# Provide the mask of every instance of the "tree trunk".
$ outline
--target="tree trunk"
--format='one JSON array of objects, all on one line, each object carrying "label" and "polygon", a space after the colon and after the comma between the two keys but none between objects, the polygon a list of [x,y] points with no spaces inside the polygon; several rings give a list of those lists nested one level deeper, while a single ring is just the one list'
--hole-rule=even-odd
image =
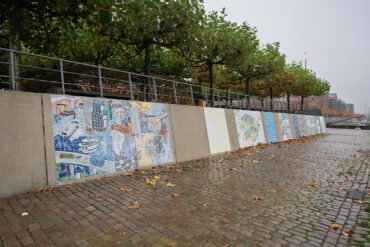
[{"label": "tree trunk", "polygon": [[208,63],[209,75],[210,85],[211,91],[210,89],[211,101],[211,106],[214,106],[214,84],[213,69],[213,65],[212,63]]},{"label": "tree trunk", "polygon": [[246,103],[250,109],[250,77],[247,77],[245,81],[245,92],[247,96],[246,97],[246,101],[247,101]]},{"label": "tree trunk", "polygon": [[[9,23],[9,49],[17,50],[20,51],[21,49],[20,33],[21,31],[21,7],[19,7],[16,1],[10,6],[8,15]],[[21,57],[19,53],[13,53],[13,60],[14,64],[20,64],[21,61]],[[10,64],[9,69],[9,88],[12,89],[12,68]],[[14,66],[14,77],[20,77],[20,67],[18,66]],[[20,79],[15,79],[15,90],[21,90],[21,83]],[[11,63],[11,58],[9,53],[9,63]]]},{"label": "tree trunk", "polygon": [[[150,50],[150,46],[151,46],[149,42],[148,41],[145,45],[145,74],[147,75],[151,75],[151,61]],[[142,89],[143,89],[145,101],[149,101],[150,97],[150,86],[146,86],[149,85],[151,85],[152,81],[151,78],[147,78],[147,85],[144,85]]]},{"label": "tree trunk", "polygon": [[291,93],[287,92],[287,101],[288,113],[290,110],[290,94]]},{"label": "tree trunk", "polygon": [[303,94],[301,97],[301,107],[300,105],[301,112],[303,110],[304,98]]},{"label": "tree trunk", "polygon": [[271,87],[269,88],[270,94],[270,109],[273,110],[273,88]]}]

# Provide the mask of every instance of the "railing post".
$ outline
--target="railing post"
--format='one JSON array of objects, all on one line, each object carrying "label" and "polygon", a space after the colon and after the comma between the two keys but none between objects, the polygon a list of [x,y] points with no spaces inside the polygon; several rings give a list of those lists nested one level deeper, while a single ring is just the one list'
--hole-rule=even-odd
[{"label": "railing post", "polygon": [[12,90],[15,90],[15,82],[14,67],[14,55],[12,50],[10,51],[11,65],[11,70],[12,76],[11,74],[12,80]]},{"label": "railing post", "polygon": [[157,102],[158,101],[156,87],[155,79],[153,76],[152,80],[153,84],[153,90],[155,102]]},{"label": "railing post", "polygon": [[202,87],[205,89],[205,96],[206,106],[208,106],[208,97],[207,88],[206,87]]},{"label": "railing post", "polygon": [[173,85],[174,97],[175,104],[178,104],[177,100],[176,89],[176,83],[177,82],[173,81]]},{"label": "railing post", "polygon": [[192,105],[195,105],[195,103],[193,95],[192,85],[190,83],[190,91],[192,103]]},{"label": "railing post", "polygon": [[103,97],[103,90],[102,81],[101,72],[101,68],[99,65],[98,70],[99,82],[100,92],[100,96]]},{"label": "railing post", "polygon": [[246,99],[245,97],[246,103],[246,109],[249,110],[250,110],[249,97],[249,95],[246,95]]},{"label": "railing post", "polygon": [[230,93],[228,89],[227,92],[228,104],[229,108],[231,108],[230,105],[231,105],[230,100]]},{"label": "railing post", "polygon": [[62,94],[65,94],[65,90],[64,77],[63,62],[62,58],[61,60],[60,58],[60,70],[61,76],[62,90]]},{"label": "railing post", "polygon": [[221,108],[221,104],[220,97],[219,90],[217,90],[217,94],[218,100],[219,108]]},{"label": "railing post", "polygon": [[131,73],[128,73],[129,86],[130,100],[134,100],[132,86]]},{"label": "railing post", "polygon": [[239,107],[240,110],[241,108],[241,103],[239,94],[238,92],[237,96]]},{"label": "railing post", "polygon": [[261,108],[262,112],[264,108],[264,98],[261,98],[261,106],[262,110]]}]

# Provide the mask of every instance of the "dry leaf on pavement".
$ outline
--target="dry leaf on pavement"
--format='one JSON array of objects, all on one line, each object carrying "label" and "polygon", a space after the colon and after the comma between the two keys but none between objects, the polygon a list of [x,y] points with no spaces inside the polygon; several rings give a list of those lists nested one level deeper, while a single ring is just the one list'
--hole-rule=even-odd
[{"label": "dry leaf on pavement", "polygon": [[157,181],[158,180],[154,179],[146,178],[146,183],[152,185],[152,186],[156,185]]},{"label": "dry leaf on pavement", "polygon": [[67,188],[72,188],[72,185],[70,184],[68,184],[63,187]]},{"label": "dry leaf on pavement", "polygon": [[345,188],[344,187],[340,187],[336,190],[341,191],[345,191]]},{"label": "dry leaf on pavement", "polygon": [[312,187],[316,187],[316,184],[314,183],[307,183],[307,185]]},{"label": "dry leaf on pavement", "polygon": [[257,196],[255,195],[251,197],[255,200],[263,200],[263,197]]},{"label": "dry leaf on pavement", "polygon": [[340,225],[334,224],[330,224],[330,226],[329,224],[330,228],[335,230],[340,228]]},{"label": "dry leaf on pavement", "polygon": [[93,196],[96,198],[100,198],[102,196],[97,194]]},{"label": "dry leaf on pavement", "polygon": [[170,183],[169,181],[166,185],[168,187],[174,187],[175,185]]},{"label": "dry leaf on pavement", "polygon": [[278,192],[277,191],[273,189],[271,190],[269,191],[273,193],[274,193]]},{"label": "dry leaf on pavement", "polygon": [[140,204],[134,204],[127,207],[131,209],[136,209],[140,208]]},{"label": "dry leaf on pavement", "polygon": [[362,200],[354,200],[355,203],[362,205],[363,205],[366,203]]},{"label": "dry leaf on pavement", "polygon": [[162,175],[156,175],[152,178],[157,179],[159,180],[161,176]]},{"label": "dry leaf on pavement", "polygon": [[185,178],[184,181],[187,182],[188,182],[193,180],[189,178]]},{"label": "dry leaf on pavement", "polygon": [[310,194],[310,192],[304,191],[299,191],[303,194],[306,195]]},{"label": "dry leaf on pavement", "polygon": [[342,231],[341,234],[345,236],[348,236],[355,237],[355,232],[353,230],[350,230],[346,231]]},{"label": "dry leaf on pavement", "polygon": [[177,197],[182,196],[180,194],[176,193],[172,193],[172,197]]},{"label": "dry leaf on pavement", "polygon": [[132,189],[123,187],[121,187],[120,190],[124,192],[128,192],[132,191]]},{"label": "dry leaf on pavement", "polygon": [[130,172],[125,172],[121,175],[128,176],[134,175],[134,173]]},{"label": "dry leaf on pavement", "polygon": [[325,180],[329,183],[333,183],[335,182],[331,179],[327,179]]}]

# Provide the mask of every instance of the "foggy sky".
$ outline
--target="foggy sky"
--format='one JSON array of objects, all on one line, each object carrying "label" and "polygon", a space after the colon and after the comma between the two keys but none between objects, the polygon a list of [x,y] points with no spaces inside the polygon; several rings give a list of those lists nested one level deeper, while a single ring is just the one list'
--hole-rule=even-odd
[{"label": "foggy sky", "polygon": [[355,104],[355,113],[366,113],[365,106],[370,107],[370,0],[204,0],[205,7],[207,11],[215,10],[220,11],[224,6],[228,15],[228,20],[240,23],[245,21],[252,26],[256,27],[258,31],[257,35],[261,43],[280,41],[281,51],[286,54],[288,62],[307,59],[307,67],[316,72],[318,76],[327,79],[331,84],[331,92],[337,93],[339,98],[346,102]]}]

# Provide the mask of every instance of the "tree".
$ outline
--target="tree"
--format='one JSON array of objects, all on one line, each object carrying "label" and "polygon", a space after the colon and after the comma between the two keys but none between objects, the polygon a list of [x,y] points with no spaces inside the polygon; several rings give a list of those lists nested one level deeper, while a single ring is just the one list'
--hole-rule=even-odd
[{"label": "tree", "polygon": [[219,65],[223,65],[247,52],[251,52],[256,39],[255,34],[256,30],[245,23],[239,26],[235,23],[230,22],[225,20],[226,15],[223,10],[220,15],[216,12],[212,12],[203,18],[199,26],[193,33],[193,37],[190,42],[184,44],[183,46],[179,47],[181,53],[186,60],[190,62],[192,66],[197,67],[205,66],[208,72],[212,98],[211,101],[213,106],[214,98],[213,90],[215,81],[214,80],[214,66]]},{"label": "tree", "polygon": [[258,82],[257,87],[264,92],[263,95],[265,96],[269,95],[270,99],[270,108],[273,109],[273,97],[280,96],[282,91],[282,87],[280,79],[284,71],[285,65],[285,55],[279,52],[279,43],[270,44],[266,45],[263,61],[262,70],[261,70],[265,75]]},{"label": "tree", "polygon": [[191,34],[194,26],[196,26],[204,13],[203,6],[196,0],[144,0],[140,1],[132,0],[116,2],[116,14],[114,20],[114,24],[113,33],[109,34],[115,39],[127,45],[131,45],[139,55],[144,53],[145,59],[145,74],[150,75],[152,67],[151,55],[154,47],[163,47],[170,48],[178,45],[183,42],[187,41]]},{"label": "tree", "polygon": [[[0,31],[0,37],[4,38],[8,36],[8,48],[15,50],[20,50],[24,47],[36,52],[41,51],[45,54],[57,48],[62,36],[60,31],[67,26],[78,21],[80,17],[86,17],[88,14],[88,10],[84,5],[87,0],[71,0],[61,1],[43,0],[39,1],[25,0],[3,0],[0,4],[0,9],[1,13],[0,24],[2,28]],[[14,66],[14,77],[20,77],[20,70],[19,66]],[[19,54],[14,52],[14,63],[19,64],[21,63]],[[20,83],[17,79],[16,84],[16,89],[20,89]],[[11,68],[9,74],[11,76]]]}]

